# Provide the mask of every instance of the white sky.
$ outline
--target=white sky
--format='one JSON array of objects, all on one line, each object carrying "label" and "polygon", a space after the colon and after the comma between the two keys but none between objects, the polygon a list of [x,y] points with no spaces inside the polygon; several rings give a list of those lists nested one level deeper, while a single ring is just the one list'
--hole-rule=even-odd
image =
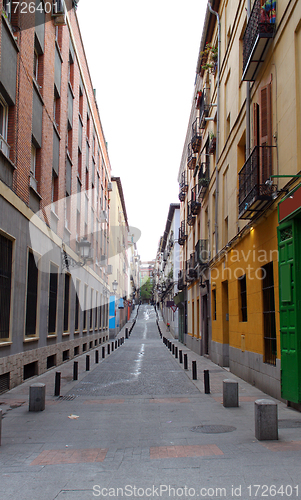
[{"label": "white sky", "polygon": [[142,231],[142,236],[137,245],[142,260],[150,260],[155,258],[159,240],[164,231],[170,203],[177,203],[179,188],[177,179],[190,111],[195,78],[195,72],[207,0],[153,0],[148,2],[141,0],[81,0],[78,5],[78,17],[93,84],[96,95],[112,168],[112,174],[121,177],[129,223]]}]

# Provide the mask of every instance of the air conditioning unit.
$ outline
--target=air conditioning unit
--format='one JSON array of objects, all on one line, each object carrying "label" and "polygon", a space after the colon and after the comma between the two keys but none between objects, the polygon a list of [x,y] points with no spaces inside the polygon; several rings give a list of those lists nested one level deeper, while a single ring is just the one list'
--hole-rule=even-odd
[{"label": "air conditioning unit", "polygon": [[107,186],[108,191],[112,191],[112,182],[108,182],[108,188]]},{"label": "air conditioning unit", "polygon": [[56,26],[61,25],[66,25],[66,10],[65,1],[63,0],[53,0],[53,3],[52,16],[54,19],[54,23]]}]

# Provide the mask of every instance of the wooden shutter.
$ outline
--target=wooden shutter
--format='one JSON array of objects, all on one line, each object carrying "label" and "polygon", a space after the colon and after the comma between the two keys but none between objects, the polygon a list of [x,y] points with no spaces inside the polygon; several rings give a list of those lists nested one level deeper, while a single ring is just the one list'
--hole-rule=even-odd
[{"label": "wooden shutter", "polygon": [[260,93],[260,161],[260,172],[261,184],[264,184],[267,179],[269,178],[272,173],[272,151],[270,147],[272,144],[272,124],[271,101],[271,83],[261,88]]},{"label": "wooden shutter", "polygon": [[259,107],[258,103],[253,103],[253,147],[254,147],[258,146],[260,141],[259,140]]}]

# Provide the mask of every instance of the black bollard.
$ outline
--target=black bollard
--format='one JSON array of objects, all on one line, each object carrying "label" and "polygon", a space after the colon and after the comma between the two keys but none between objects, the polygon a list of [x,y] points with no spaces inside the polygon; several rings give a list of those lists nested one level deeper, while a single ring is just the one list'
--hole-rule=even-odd
[{"label": "black bollard", "polygon": [[192,361],[192,378],[193,380],[197,380],[197,368],[196,361]]},{"label": "black bollard", "polygon": [[204,370],[204,393],[206,394],[210,394],[210,385],[209,374],[209,370]]},{"label": "black bollard", "polygon": [[112,349],[112,353],[114,350],[114,343],[113,341],[111,345]]},{"label": "black bollard", "polygon": [[78,361],[74,361],[73,370],[73,380],[78,380]]},{"label": "black bollard", "polygon": [[178,356],[178,348],[179,347],[175,346],[175,357],[177,360]]},{"label": "black bollard", "polygon": [[118,339],[118,347],[120,347],[120,339]]},{"label": "black bollard", "polygon": [[118,346],[118,342],[116,339],[115,344],[115,348],[116,350]]},{"label": "black bollard", "polygon": [[105,356],[105,348],[103,345],[102,350],[102,357],[104,360]]},{"label": "black bollard", "polygon": [[108,344],[107,348],[108,356],[110,353],[110,344]]},{"label": "black bollard", "polygon": [[179,350],[179,363],[182,364],[183,362],[183,357],[182,350]]},{"label": "black bollard", "polygon": [[88,355],[86,355],[86,371],[89,371],[90,369],[90,356]]},{"label": "black bollard", "polygon": [[56,372],[55,375],[55,387],[54,396],[60,396],[60,392],[61,378],[61,372]]},{"label": "black bollard", "polygon": [[128,339],[128,328],[126,328],[125,331],[125,338]]},{"label": "black bollard", "polygon": [[95,363],[98,364],[99,362],[99,353],[97,349],[95,352]]},{"label": "black bollard", "polygon": [[175,347],[173,343],[172,345],[172,352],[173,356],[175,352]]},{"label": "black bollard", "polygon": [[185,353],[184,356],[184,370],[188,370],[188,360],[187,353]]}]

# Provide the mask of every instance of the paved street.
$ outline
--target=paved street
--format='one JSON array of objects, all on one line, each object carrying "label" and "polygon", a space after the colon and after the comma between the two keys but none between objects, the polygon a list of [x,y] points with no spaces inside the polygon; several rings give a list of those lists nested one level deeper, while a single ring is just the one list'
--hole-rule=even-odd
[{"label": "paved street", "polygon": [[[91,351],[91,372],[85,373],[85,354],[79,357],[79,381],[72,382],[73,360],[0,396],[3,415],[0,460],[2,498],[6,500],[84,500],[103,497],[160,498],[296,498],[301,496],[300,460],[301,456],[301,415],[278,401],[279,429],[279,441],[257,442],[254,433],[254,400],[268,396],[222,368],[201,357],[174,341],[188,356],[188,372],[183,367],[162,342],[157,327],[155,310],[150,306],[141,306],[137,320],[129,340],[96,365]],[[28,412],[28,387],[37,380],[46,383],[46,411],[36,413]],[[223,408],[222,403],[222,382],[227,377],[239,382],[240,404],[239,408]],[[62,374],[61,398],[53,397],[54,375],[59,370]],[[204,394],[202,375],[204,368],[210,371],[211,394]],[[191,381],[191,360],[197,360],[198,381]]]}]

